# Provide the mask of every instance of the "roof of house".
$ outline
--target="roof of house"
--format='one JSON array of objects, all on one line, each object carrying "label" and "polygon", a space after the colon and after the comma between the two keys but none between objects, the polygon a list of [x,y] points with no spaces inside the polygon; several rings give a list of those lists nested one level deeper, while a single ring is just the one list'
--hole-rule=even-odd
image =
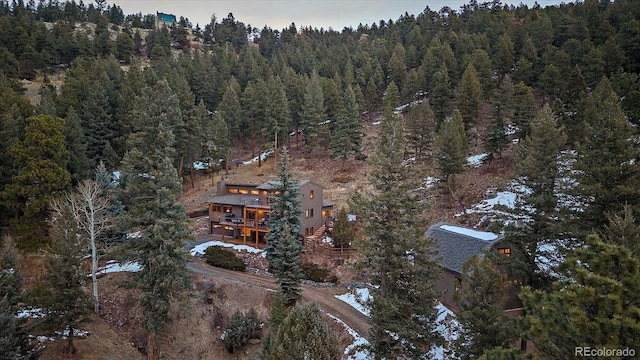
[{"label": "roof of house", "polygon": [[168,14],[157,12],[157,16],[160,21],[172,22],[176,22],[176,16],[172,14]]},{"label": "roof of house", "polygon": [[332,202],[327,200],[323,200],[323,208],[329,207],[333,207],[335,204]]},{"label": "roof of house", "polygon": [[441,266],[455,272],[461,274],[463,264],[474,255],[483,253],[488,250],[497,242],[501,240],[504,236],[488,232],[484,232],[445,223],[439,223],[430,227],[427,231],[426,235],[435,240],[439,246],[441,258],[440,263]]},{"label": "roof of house", "polygon": [[207,203],[211,203],[223,205],[227,205],[244,206],[257,200],[255,195],[235,194],[224,194],[226,195],[216,196],[208,200]]},{"label": "roof of house", "polygon": [[[277,180],[269,180],[265,182],[256,187],[256,189],[263,190],[270,190],[279,185],[281,181]],[[310,180],[298,180],[298,187],[300,187],[310,182]]]}]

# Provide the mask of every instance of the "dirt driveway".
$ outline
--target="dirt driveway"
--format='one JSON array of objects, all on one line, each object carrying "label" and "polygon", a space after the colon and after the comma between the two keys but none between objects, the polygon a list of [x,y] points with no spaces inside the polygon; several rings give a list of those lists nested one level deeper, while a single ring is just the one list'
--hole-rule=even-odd
[{"label": "dirt driveway", "polygon": [[[323,288],[307,286],[302,285],[302,300],[316,302],[324,311],[333,315],[341,320],[364,338],[368,338],[369,327],[368,318],[348,304],[338,299],[334,295],[339,293],[334,287]],[[239,272],[227,270],[210,266],[201,261],[195,259],[188,264],[188,268],[194,273],[203,276],[208,276],[227,281],[243,284],[247,284],[273,290],[277,288],[275,279],[246,272]]]}]

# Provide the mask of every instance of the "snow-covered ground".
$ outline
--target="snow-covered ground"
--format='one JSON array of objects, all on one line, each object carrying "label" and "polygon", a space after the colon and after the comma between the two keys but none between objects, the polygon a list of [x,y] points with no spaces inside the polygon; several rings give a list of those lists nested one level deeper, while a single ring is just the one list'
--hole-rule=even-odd
[{"label": "snow-covered ground", "polygon": [[[270,149],[263,152],[263,153],[259,155],[261,159],[262,160],[266,159],[265,158],[273,153],[273,151],[274,150]],[[247,161],[244,161],[243,164],[246,165],[253,163],[258,161],[259,157],[257,156]]]},{"label": "snow-covered ground", "polygon": [[449,231],[464,235],[483,240],[488,241],[492,241],[497,239],[498,235],[490,232],[486,232],[474,230],[467,228],[449,225],[441,225],[440,228]]},{"label": "snow-covered ground", "polygon": [[[450,344],[457,339],[460,326],[454,313],[442,304],[438,303],[437,307],[439,314],[437,320],[437,330],[444,338],[446,344]],[[369,315],[369,309],[361,305],[370,299],[369,289],[365,288],[356,289],[352,292],[341,295],[336,295],[337,298],[350,305],[363,314],[368,317]],[[357,346],[368,345],[368,342],[362,338],[354,331],[341,321],[330,315],[329,315],[344,325],[347,330],[355,339],[354,343],[349,346],[345,350],[345,355]],[[429,354],[429,358],[439,360],[450,359],[450,355],[445,353],[445,347],[440,346],[433,349]],[[366,351],[361,351],[345,359],[363,360],[372,358],[370,354]]]},{"label": "snow-covered ground", "polygon": [[353,343],[352,343],[345,348],[343,360],[367,360],[372,358],[371,354],[365,349],[369,344],[369,342],[352,329],[345,323],[333,315],[328,313],[327,315],[343,326],[347,331],[354,339]]},{"label": "snow-covered ground", "polygon": [[488,155],[489,154],[483,153],[479,154],[478,154],[468,157],[467,160],[468,165],[473,167],[477,167],[481,166],[483,161]]},{"label": "snow-covered ground", "polygon": [[369,309],[362,304],[366,303],[370,297],[369,293],[369,289],[365,288],[358,288],[351,292],[340,295],[336,295],[336,298],[348,304],[363,314],[368,317],[369,315]]},{"label": "snow-covered ground", "polygon": [[219,241],[210,241],[198,245],[194,247],[189,251],[192,256],[200,255],[204,254],[205,251],[208,247],[215,246],[231,248],[238,251],[245,251],[251,253],[261,253],[263,250],[257,248],[245,245],[237,245],[226,243]]},{"label": "snow-covered ground", "polygon": [[29,309],[24,309],[19,311],[16,316],[16,317],[20,319],[25,318],[32,319],[36,319],[44,317],[45,315],[42,309],[40,308],[27,308]]},{"label": "snow-covered ground", "polygon": [[141,265],[136,262],[128,262],[121,264],[113,260],[109,260],[104,267],[99,267],[96,274],[103,275],[108,273],[123,272],[137,272],[141,270]]}]

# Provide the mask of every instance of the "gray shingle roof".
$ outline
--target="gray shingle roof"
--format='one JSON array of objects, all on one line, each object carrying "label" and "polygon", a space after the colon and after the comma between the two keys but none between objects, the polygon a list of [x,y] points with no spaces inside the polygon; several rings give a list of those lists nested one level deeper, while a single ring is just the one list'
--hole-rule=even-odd
[{"label": "gray shingle roof", "polygon": [[439,264],[443,267],[461,274],[463,263],[474,255],[483,253],[491,248],[491,246],[502,239],[502,235],[496,235],[495,239],[488,240],[464,234],[464,231],[458,232],[443,228],[440,226],[451,227],[456,227],[459,229],[465,229],[458,226],[443,223],[439,223],[430,227],[427,231],[426,235],[430,238],[434,239],[440,250],[441,259]]},{"label": "gray shingle roof", "polygon": [[225,205],[230,205],[243,206],[246,204],[256,200],[257,199],[256,195],[232,194],[224,194],[226,195],[217,196],[212,198],[207,201],[207,203],[211,203]]},{"label": "gray shingle roof", "polygon": [[[265,182],[256,187],[256,189],[263,190],[270,190],[272,189],[280,184],[280,180],[269,180]],[[298,187],[300,187],[309,182],[311,181],[309,180],[298,180]]]}]

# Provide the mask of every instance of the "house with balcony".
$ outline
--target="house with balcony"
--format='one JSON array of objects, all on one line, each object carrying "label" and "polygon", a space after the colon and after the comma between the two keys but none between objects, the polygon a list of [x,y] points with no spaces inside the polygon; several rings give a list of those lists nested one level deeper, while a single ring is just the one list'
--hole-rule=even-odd
[{"label": "house with balcony", "polygon": [[[242,242],[256,245],[265,244],[265,236],[268,232],[268,226],[273,196],[279,195],[275,189],[278,180],[270,180],[260,184],[227,183],[222,179],[217,185],[217,195],[208,201],[210,233],[221,235],[222,240],[242,240]],[[298,184],[299,198],[301,214],[300,220],[302,233],[305,237],[310,236],[325,224],[333,215],[333,203],[324,199],[322,187],[308,180],[300,180]]]},{"label": "house with balcony", "polygon": [[173,24],[177,25],[177,20],[175,15],[158,12],[156,13],[155,22],[155,29],[160,30],[158,29],[165,28],[170,28]]}]

